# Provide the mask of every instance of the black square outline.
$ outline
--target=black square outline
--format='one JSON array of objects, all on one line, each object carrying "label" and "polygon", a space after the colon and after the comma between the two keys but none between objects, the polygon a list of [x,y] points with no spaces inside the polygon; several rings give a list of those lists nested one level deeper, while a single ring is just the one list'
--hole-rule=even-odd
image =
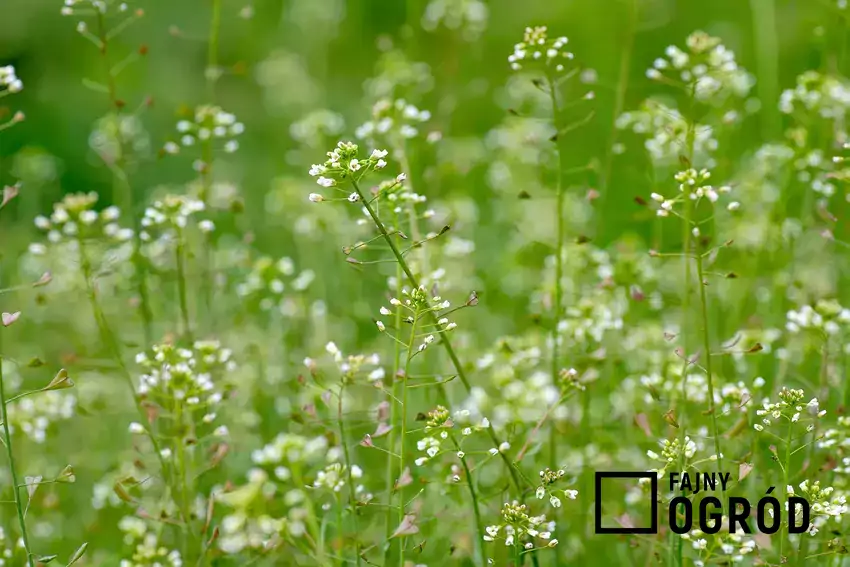
[{"label": "black square outline", "polygon": [[[658,480],[657,473],[636,471],[595,471],[595,517],[594,526],[596,534],[658,534],[658,502],[657,498],[658,488]],[[628,528],[622,527],[602,527],[602,480],[608,478],[651,478],[651,527],[647,528],[643,527]]]}]

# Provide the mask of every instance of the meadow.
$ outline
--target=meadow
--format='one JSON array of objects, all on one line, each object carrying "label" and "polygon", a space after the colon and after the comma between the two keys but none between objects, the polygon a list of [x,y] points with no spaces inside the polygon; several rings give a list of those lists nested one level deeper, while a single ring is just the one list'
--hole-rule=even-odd
[{"label": "meadow", "polygon": [[[849,566],[850,408],[850,224],[850,93],[847,0],[393,0],[3,0],[0,11],[0,567],[387,566]],[[641,478],[596,478],[618,472],[643,474]]]}]

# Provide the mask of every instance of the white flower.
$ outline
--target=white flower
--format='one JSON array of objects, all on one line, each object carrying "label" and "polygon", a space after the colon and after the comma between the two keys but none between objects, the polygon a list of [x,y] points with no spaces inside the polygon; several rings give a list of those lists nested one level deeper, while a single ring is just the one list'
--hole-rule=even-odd
[{"label": "white flower", "polygon": [[321,202],[325,199],[324,198],[321,194],[315,193],[310,193],[309,198],[310,202]]},{"label": "white flower", "polygon": [[145,432],[144,428],[140,423],[136,422],[132,422],[129,426],[129,432],[133,434],[141,434]]},{"label": "white flower", "polygon": [[385,326],[383,322],[381,321],[376,321],[376,324],[378,328],[381,332],[384,332],[385,330]]},{"label": "white flower", "polygon": [[354,203],[354,202],[358,202],[360,199],[359,194],[356,192],[352,192],[348,197],[348,201]]},{"label": "white flower", "polygon": [[370,157],[372,159],[380,159],[385,157],[389,154],[387,150],[382,150],[374,149],[371,154]]},{"label": "white flower", "polygon": [[399,183],[400,183],[406,180],[407,177],[405,173],[401,173],[396,177],[396,181]]},{"label": "white flower", "polygon": [[550,497],[550,503],[553,507],[557,508],[561,507],[561,500],[555,496],[554,495]]},{"label": "white flower", "polygon": [[331,187],[335,185],[336,185],[336,181],[332,179],[322,176],[317,179],[317,184],[324,187]]}]

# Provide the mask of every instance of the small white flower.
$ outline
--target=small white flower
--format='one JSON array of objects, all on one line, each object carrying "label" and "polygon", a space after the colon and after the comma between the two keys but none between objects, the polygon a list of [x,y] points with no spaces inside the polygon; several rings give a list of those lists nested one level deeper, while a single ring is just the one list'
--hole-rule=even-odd
[{"label": "small white flower", "polygon": [[327,178],[323,176],[322,176],[317,179],[317,184],[324,187],[331,187],[335,185],[336,185],[336,181],[330,178]]},{"label": "small white flower", "polygon": [[321,202],[325,199],[324,198],[321,194],[315,193],[310,193],[309,198],[310,202]]},{"label": "small white flower", "polygon": [[384,332],[385,330],[385,326],[383,322],[379,320],[380,321],[376,321],[377,329],[378,327],[379,331]]}]

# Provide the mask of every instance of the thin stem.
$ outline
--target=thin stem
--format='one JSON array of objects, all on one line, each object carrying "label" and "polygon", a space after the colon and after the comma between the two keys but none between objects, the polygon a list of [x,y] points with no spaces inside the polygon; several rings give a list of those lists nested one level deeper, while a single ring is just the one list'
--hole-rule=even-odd
[{"label": "thin stem", "polygon": [[[391,393],[387,398],[391,408],[389,439],[388,445],[390,452],[394,451],[396,442],[397,401],[397,378],[401,365],[401,344],[396,340],[394,355]],[[392,505],[394,490],[394,459],[390,454],[387,459],[386,476],[387,498],[386,531],[386,538],[389,543],[393,531],[392,516]],[[396,263],[396,298],[401,295],[403,276],[401,265]],[[398,308],[395,312],[395,328],[400,330],[402,322],[402,310]],[[389,554],[392,546],[390,542],[386,550],[385,563],[389,561]]]},{"label": "thin stem", "polygon": [[186,296],[186,283],[185,266],[183,237],[182,233],[178,233],[178,241],[175,248],[175,258],[177,270],[179,304],[184,334],[191,342],[192,333]]},{"label": "thin stem", "polygon": [[9,425],[8,412],[2,368],[3,359],[0,356],[0,409],[2,409],[3,433],[8,460],[8,466],[12,482],[12,486],[14,494],[14,499],[17,511],[18,520],[24,547],[27,557],[27,562],[29,567],[34,567],[34,561],[30,546],[24,512],[24,507],[20,492],[21,487],[19,482],[16,468],[13,448]]},{"label": "thin stem", "polygon": [[[408,379],[410,363],[415,353],[414,344],[416,336],[416,329],[419,317],[419,312],[414,313],[409,340],[407,346],[407,353],[403,376],[402,377],[402,392],[400,446],[400,450],[399,454],[401,474],[404,474],[405,462],[405,452],[406,430],[408,402]],[[403,495],[403,488],[399,487],[399,494],[400,499],[399,508],[399,524],[403,523],[405,512],[405,503]],[[404,543],[402,539],[399,544],[399,565],[404,566]]]},{"label": "thin stem", "polygon": [[221,13],[221,0],[212,0],[212,13],[208,49],[206,77],[209,101],[215,100],[215,84],[219,76],[218,63],[217,64]]},{"label": "thin stem", "polygon": [[[338,394],[337,420],[339,429],[340,441],[343,451],[349,488],[350,505],[354,519],[354,533],[359,536],[358,522],[357,519],[358,514],[356,494],[352,470],[352,464],[347,442],[343,416],[343,402],[345,383],[341,382]],[[355,547],[356,564],[360,566],[360,551],[358,543]]]},{"label": "thin stem", "polygon": [[[714,394],[714,385],[713,381],[711,347],[708,314],[707,304],[706,283],[704,280],[703,261],[703,256],[699,253],[696,258],[697,269],[699,281],[700,298],[703,328],[703,346],[705,354],[705,358],[704,367],[706,372],[708,389],[709,405],[709,411],[711,415],[712,429],[714,440],[715,453],[717,457],[718,466],[718,470],[724,470],[722,464],[723,460],[720,443],[720,433],[718,428]],[[721,485],[721,489],[723,498],[721,502],[725,502],[725,486]]]},{"label": "thin stem", "polygon": [[[629,14],[628,25],[620,62],[613,114],[608,145],[606,152],[605,163],[600,184],[602,192],[599,210],[606,211],[606,205],[608,201],[609,187],[614,157],[614,147],[617,128],[617,120],[622,113],[628,88],[629,79],[630,63],[633,49],[637,17],[637,0],[627,0],[629,5]],[[600,228],[605,219],[606,214],[598,215]],[[601,233],[601,228],[596,233]]]},{"label": "thin stem", "polygon": [[[418,281],[378,216],[356,182],[352,180],[352,185],[363,203],[370,217],[389,246],[398,263],[411,285],[415,288],[419,287]],[[445,350],[451,361],[459,378],[464,386],[467,392],[471,392],[471,386],[464,369],[445,331],[438,325],[437,331]],[[501,457],[510,474],[512,483],[519,494],[523,491],[516,472],[505,454],[499,451]],[[497,448],[501,445],[491,424],[487,427],[490,438]],[[438,318],[433,310],[428,310],[433,323],[437,324]]]},{"label": "thin stem", "polygon": [[[482,566],[487,565],[487,560],[486,553],[482,544],[484,536],[483,525],[480,514],[478,499],[473,480],[472,475],[465,456],[460,458],[463,467],[466,480],[472,501],[476,529],[477,537],[475,545]],[[452,438],[455,448],[460,452],[461,448],[453,436]]]},{"label": "thin stem", "polygon": [[[783,485],[780,487],[783,495],[783,505],[787,511],[788,500],[788,496],[786,487],[789,485],[789,476],[791,453],[793,424],[789,419],[787,438],[785,442],[786,446],[785,456],[783,470]],[[784,563],[783,557],[786,535],[787,531],[780,526],[779,559],[779,564]],[[788,509],[788,516],[792,512]]]},{"label": "thin stem", "polygon": [[[177,449],[178,470],[180,486],[180,506],[183,517],[187,519],[191,517],[190,508],[189,488],[187,478],[187,472],[184,437],[183,430],[183,417],[182,404],[180,400],[174,399],[174,411],[177,429],[176,433]],[[194,548],[194,535],[187,522],[184,527],[184,531],[186,535],[184,539],[184,556],[187,560],[191,560],[191,552]]]},{"label": "thin stem", "polygon": [[[556,235],[554,295],[552,319],[551,340],[551,377],[553,385],[558,383],[559,361],[559,352],[558,329],[562,306],[563,250],[564,228],[563,209],[564,205],[563,174],[563,157],[560,148],[560,139],[556,138],[555,144],[558,162],[558,167],[556,189]],[[560,132],[560,111],[558,103],[555,82],[551,76],[547,76],[549,85],[549,91],[553,121],[556,132]],[[554,423],[550,429],[550,462],[554,464],[557,460],[556,429]]]},{"label": "thin stem", "polygon": [[[133,383],[133,379],[124,361],[118,341],[107,321],[99,302],[94,284],[92,267],[82,240],[78,240],[82,274],[85,281],[87,293],[94,318],[103,342],[118,366],[121,374],[130,391],[142,424],[146,432],[158,460],[163,478],[175,498],[179,491],[175,488],[167,465],[162,454],[159,442],[150,425],[147,413]],[[188,518],[183,517],[184,526],[188,526]]]},{"label": "thin stem", "polygon": [[139,310],[143,323],[145,341],[148,345],[152,340],[152,314],[147,284],[145,260],[141,252],[141,227],[139,215],[135,209],[133,191],[126,169],[126,143],[122,132],[121,115],[119,110],[123,104],[118,98],[115,82],[115,76],[110,62],[109,49],[109,37],[106,28],[103,13],[97,9],[97,19],[98,35],[102,46],[100,50],[106,70],[107,88],[110,105],[110,111],[115,117],[115,133],[118,144],[118,152],[114,163],[109,164],[116,185],[123,185],[124,208],[131,216],[134,225],[132,262],[135,270],[137,290],[139,294]]}]

